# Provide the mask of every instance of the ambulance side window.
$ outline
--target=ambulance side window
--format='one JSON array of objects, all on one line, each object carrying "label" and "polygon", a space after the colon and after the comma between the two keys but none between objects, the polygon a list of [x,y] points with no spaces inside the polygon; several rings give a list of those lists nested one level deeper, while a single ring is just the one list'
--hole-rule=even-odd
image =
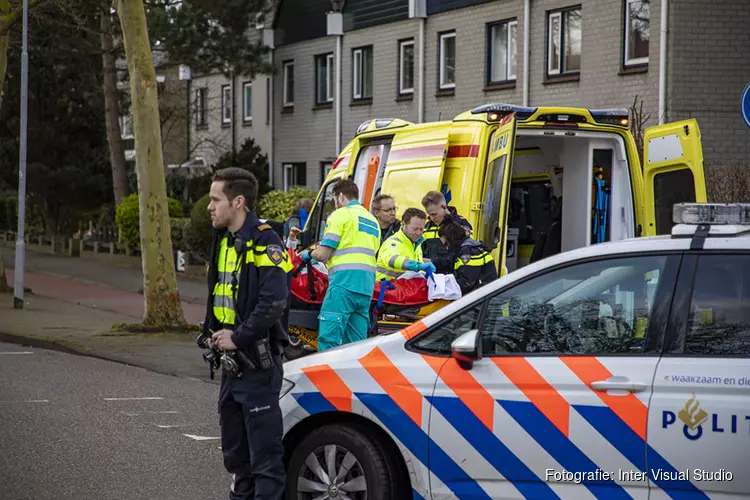
[{"label": "ambulance side window", "polygon": [[318,204],[314,208],[310,220],[310,226],[309,231],[311,239],[310,244],[314,243],[322,239],[325,229],[326,220],[335,209],[335,205],[333,197],[333,187],[338,179],[335,179],[325,186],[323,194],[318,200]]},{"label": "ambulance side window", "polygon": [[663,284],[664,269],[668,260],[668,256],[645,256],[610,259],[582,263],[555,270],[536,277],[502,292],[490,299],[480,332],[483,338],[483,352],[488,356],[518,353],[589,355],[624,354],[642,354],[647,344],[645,337],[654,304],[657,288]]},{"label": "ambulance side window", "polygon": [[693,288],[693,294],[688,315],[687,332],[684,349],[685,354],[720,356],[750,355],[750,254],[748,255],[704,255],[699,258]]}]

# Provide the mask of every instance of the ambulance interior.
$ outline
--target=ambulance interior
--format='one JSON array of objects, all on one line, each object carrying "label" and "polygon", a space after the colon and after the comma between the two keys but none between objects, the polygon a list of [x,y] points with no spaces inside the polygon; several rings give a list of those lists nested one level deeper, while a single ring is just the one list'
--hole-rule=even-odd
[{"label": "ambulance interior", "polygon": [[508,246],[506,254],[506,264],[509,272],[551,255],[601,242],[619,240],[635,236],[635,219],[632,187],[624,142],[618,135],[596,132],[574,132],[518,129],[513,166],[508,223]]}]

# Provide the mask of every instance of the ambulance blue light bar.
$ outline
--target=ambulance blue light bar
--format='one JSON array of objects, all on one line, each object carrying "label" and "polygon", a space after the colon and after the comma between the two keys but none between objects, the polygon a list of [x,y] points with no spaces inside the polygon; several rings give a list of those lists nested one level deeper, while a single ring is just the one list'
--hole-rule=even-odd
[{"label": "ambulance blue light bar", "polygon": [[629,113],[627,109],[621,108],[619,109],[608,109],[588,110],[592,117],[597,123],[627,127],[629,123]]},{"label": "ambulance blue light bar", "polygon": [[476,108],[472,109],[471,114],[482,114],[487,113],[489,121],[498,121],[504,117],[512,113],[516,113],[517,120],[522,120],[527,119],[535,113],[538,108],[519,106],[502,103],[492,103],[483,105]]},{"label": "ambulance blue light bar", "polygon": [[676,224],[697,225],[701,224],[716,225],[750,225],[750,204],[746,203],[730,203],[726,204],[716,203],[682,203],[673,205],[673,222]]}]

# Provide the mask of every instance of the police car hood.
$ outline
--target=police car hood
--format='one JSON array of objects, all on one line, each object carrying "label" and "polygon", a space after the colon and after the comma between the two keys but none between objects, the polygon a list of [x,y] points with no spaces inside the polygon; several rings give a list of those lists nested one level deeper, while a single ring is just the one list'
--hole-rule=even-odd
[{"label": "police car hood", "polygon": [[380,335],[360,341],[340,346],[284,363],[284,375],[286,379],[300,373],[303,368],[325,364],[330,365],[338,364],[349,361],[355,361],[370,352],[376,345],[388,338],[398,334],[395,332],[392,334]]}]

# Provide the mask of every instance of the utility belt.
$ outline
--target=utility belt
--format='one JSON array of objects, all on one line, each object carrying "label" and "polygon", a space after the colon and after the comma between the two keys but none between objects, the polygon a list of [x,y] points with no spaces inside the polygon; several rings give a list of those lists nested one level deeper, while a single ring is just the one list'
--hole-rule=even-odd
[{"label": "utility belt", "polygon": [[[254,340],[248,348],[229,351],[224,351],[209,348],[207,341],[202,335],[197,338],[198,346],[205,349],[203,353],[203,359],[209,364],[210,378],[214,380],[214,371],[221,367],[226,375],[232,378],[240,378],[247,372],[263,372],[276,366],[275,356],[279,356],[280,346],[270,340],[267,333]],[[222,329],[229,325],[221,325]],[[209,329],[210,334],[214,333]]]}]

